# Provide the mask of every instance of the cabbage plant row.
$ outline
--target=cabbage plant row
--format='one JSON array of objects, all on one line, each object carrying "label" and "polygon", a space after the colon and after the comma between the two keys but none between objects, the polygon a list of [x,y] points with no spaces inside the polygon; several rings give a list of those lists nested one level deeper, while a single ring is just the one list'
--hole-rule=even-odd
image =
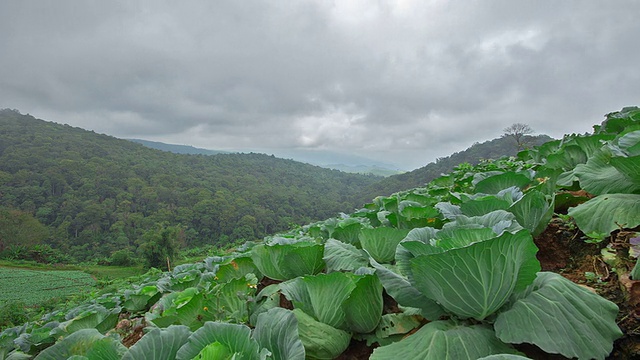
[{"label": "cabbage plant row", "polygon": [[[581,230],[593,239],[602,239],[617,230],[637,228],[640,222],[640,108],[627,108],[612,114],[589,135],[571,135],[519,154],[518,158],[484,162],[476,166],[464,164],[423,187],[378,198],[352,214],[345,214],[245,245],[228,255],[209,257],[203,262],[179,266],[167,273],[150,273],[147,279],[133,288],[102,296],[74,309],[47,314],[42,320],[6,330],[0,334],[0,359],[334,359],[357,340],[374,348],[370,359],[526,359],[514,346],[523,343],[534,344],[546,353],[581,359],[603,359],[611,352],[614,341],[623,335],[615,322],[618,306],[555,273],[541,271],[533,238],[544,231],[557,208],[567,208]],[[136,328],[144,328],[142,336],[128,349]],[[593,198],[582,196],[572,190],[586,190]]]}]

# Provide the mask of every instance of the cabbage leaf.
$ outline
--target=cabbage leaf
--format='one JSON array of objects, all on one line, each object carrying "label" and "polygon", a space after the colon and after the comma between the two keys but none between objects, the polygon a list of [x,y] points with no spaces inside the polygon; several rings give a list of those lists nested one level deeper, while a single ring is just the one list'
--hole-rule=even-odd
[{"label": "cabbage leaf", "polygon": [[413,334],[396,343],[376,348],[370,358],[372,360],[405,359],[439,360],[444,359],[476,359],[488,355],[504,353],[516,353],[512,348],[498,340],[490,327],[485,325],[475,325],[471,326],[457,325],[451,321],[435,321],[425,325]]},{"label": "cabbage leaf", "polygon": [[500,237],[475,243],[463,248],[449,250],[438,254],[420,255],[410,260],[413,277],[413,284],[422,294],[438,303],[450,312],[460,317],[481,320],[492,314],[506,303],[513,291],[524,289],[535,279],[535,275],[541,268],[536,256],[538,249],[527,231],[523,230],[515,234],[505,233]]},{"label": "cabbage leaf", "polygon": [[549,353],[558,353],[569,358],[590,359],[604,359],[613,349],[613,341],[623,335],[616,323],[618,308],[615,304],[583,288],[558,274],[547,272],[540,272],[532,285],[520,294],[516,294],[514,303],[509,309],[499,314],[494,325],[496,334],[502,341],[510,343],[532,343]]}]

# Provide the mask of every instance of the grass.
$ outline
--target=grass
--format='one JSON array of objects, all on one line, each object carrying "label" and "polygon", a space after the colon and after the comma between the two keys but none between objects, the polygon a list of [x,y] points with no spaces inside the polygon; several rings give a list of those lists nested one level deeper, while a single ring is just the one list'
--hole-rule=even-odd
[{"label": "grass", "polygon": [[147,271],[140,266],[123,267],[117,266],[87,265],[89,266],[82,266],[81,269],[86,272],[96,277],[96,279],[109,281],[110,280],[115,280],[138,276],[143,274]]},{"label": "grass", "polygon": [[34,261],[16,260],[0,260],[0,267],[15,268],[25,269],[40,270],[80,270],[80,267],[75,265],[68,265],[58,264],[54,265],[38,263]]}]

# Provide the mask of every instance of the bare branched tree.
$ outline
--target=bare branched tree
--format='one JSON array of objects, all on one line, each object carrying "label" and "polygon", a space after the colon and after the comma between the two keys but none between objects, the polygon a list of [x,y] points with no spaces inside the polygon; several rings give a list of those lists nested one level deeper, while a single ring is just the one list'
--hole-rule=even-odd
[{"label": "bare branched tree", "polygon": [[534,131],[529,125],[521,123],[515,123],[510,126],[503,129],[504,136],[509,136],[513,137],[517,144],[518,150],[524,149],[525,145],[524,136],[527,135],[532,134]]}]

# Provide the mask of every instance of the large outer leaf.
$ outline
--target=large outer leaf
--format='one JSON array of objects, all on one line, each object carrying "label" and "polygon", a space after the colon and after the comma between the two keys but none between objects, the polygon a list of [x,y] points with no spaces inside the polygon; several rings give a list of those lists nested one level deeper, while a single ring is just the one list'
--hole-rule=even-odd
[{"label": "large outer leaf", "polygon": [[396,215],[398,224],[395,225],[398,227],[411,229],[412,228],[428,226],[430,224],[435,224],[435,220],[440,214],[440,212],[432,206],[424,206],[412,201],[402,201],[399,206],[399,211]]},{"label": "large outer leaf", "polygon": [[486,178],[480,181],[475,184],[475,193],[495,194],[504,189],[515,186],[521,189],[532,182],[527,176],[512,172],[506,172],[500,174],[494,175]]},{"label": "large outer leaf", "polygon": [[475,359],[492,354],[513,353],[513,349],[498,340],[490,327],[482,325],[467,326],[457,325],[449,321],[435,321],[425,325],[415,333],[396,343],[375,349],[370,358],[372,360],[405,359],[437,360],[448,359]]},{"label": "large outer leaf", "polygon": [[253,247],[251,252],[253,261],[256,267],[266,276],[272,279],[279,280],[285,280],[292,279],[299,276],[310,275],[318,273],[324,269],[325,264],[322,258],[323,256],[324,246],[320,244],[301,242],[300,243],[267,245],[263,244]]},{"label": "large outer leaf", "polygon": [[574,218],[579,228],[585,233],[591,233],[595,232],[606,235],[622,226],[626,228],[634,228],[640,224],[640,195],[634,194],[609,194],[598,196],[574,208],[569,209],[568,214]]},{"label": "large outer leaf", "polygon": [[592,358],[603,359],[611,352],[614,340],[623,335],[615,321],[618,309],[615,304],[579,286],[555,273],[541,272],[535,281],[513,305],[510,309],[498,315],[494,325],[497,336],[504,342],[513,343],[533,343],[548,353],[559,353],[570,358],[588,359]]},{"label": "large outer leaf", "polygon": [[183,325],[172,325],[165,329],[152,328],[135,344],[129,349],[122,359],[125,360],[152,360],[164,358],[167,359],[174,359],[178,350],[184,345],[191,334],[188,327]]},{"label": "large outer leaf", "polygon": [[336,272],[329,274],[319,274],[315,276],[308,276],[285,283],[281,284],[282,293],[292,302],[296,308],[300,308],[308,314],[315,317],[319,321],[337,328],[341,328],[345,326],[346,319],[343,304],[356,286],[353,278],[355,275],[345,273]]},{"label": "large outer leaf", "polygon": [[[419,242],[423,243],[428,244],[437,237],[437,233],[441,230],[430,227],[426,227],[424,228],[419,228],[413,229],[408,233],[403,242]],[[398,252],[398,246],[395,251]],[[397,257],[397,252],[396,255]]]},{"label": "large outer leaf", "polygon": [[505,231],[514,233],[522,229],[522,227],[517,221],[515,215],[503,210],[496,210],[481,216],[469,217],[463,215],[457,216],[454,222],[445,224],[444,228],[455,227],[469,227],[474,225],[478,225],[490,228],[498,235]]},{"label": "large outer leaf", "polygon": [[52,333],[60,334],[71,333],[83,329],[97,329],[100,333],[104,333],[116,326],[121,308],[117,306],[109,309],[99,304],[92,304],[87,306],[81,306],[81,311],[70,319],[60,324],[58,328],[53,330]]},{"label": "large outer leaf", "polygon": [[23,353],[30,353],[37,350],[39,348],[43,348],[55,343],[58,336],[51,335],[51,330],[57,327],[59,323],[54,321],[48,323],[41,327],[32,328],[29,324],[25,324],[22,326],[8,329],[0,333],[0,359],[3,359],[3,350],[7,351],[18,347]]},{"label": "large outer leaf", "polygon": [[480,216],[496,210],[506,210],[510,205],[508,201],[499,198],[495,196],[487,196],[480,198],[476,199],[465,202],[460,205],[460,209],[463,214],[469,216]]},{"label": "large outer leaf", "polygon": [[260,279],[261,275],[252,260],[249,256],[246,255],[241,257],[237,257],[224,264],[220,264],[215,274],[217,278],[218,282],[226,282],[235,279],[243,278],[246,274],[250,273],[254,273],[256,277]]},{"label": "large outer leaf", "polygon": [[625,134],[618,139],[618,149],[626,155],[631,157],[635,156],[640,155],[640,130],[636,130]]},{"label": "large outer leaf", "polygon": [[367,251],[376,261],[383,263],[389,263],[394,260],[396,248],[399,242],[405,238],[410,231],[385,227],[378,227],[380,228],[366,229],[362,229],[360,232],[359,238],[363,249]]},{"label": "large outer leaf", "polygon": [[554,207],[553,198],[550,203],[542,192],[535,190],[531,190],[525,194],[522,198],[513,204],[513,205],[507,210],[515,215],[517,220],[523,227],[531,232],[533,236],[536,236],[543,232],[546,228],[553,215]]},{"label": "large outer leaf", "polygon": [[281,294],[280,291],[280,284],[271,284],[262,289],[259,294],[256,295],[252,302],[255,302],[256,305],[250,306],[251,312],[249,320],[249,324],[251,324],[251,326],[255,326],[258,316],[263,313],[269,310],[274,308],[279,307]]},{"label": "large outer leaf", "polygon": [[359,249],[352,245],[333,239],[329,239],[325,244],[324,254],[323,258],[327,266],[327,272],[331,272],[344,270],[349,271],[354,271],[359,268],[368,265],[368,256],[363,250]]},{"label": "large outer leaf", "polygon": [[335,229],[331,235],[334,238],[343,242],[352,244],[353,245],[358,245],[359,242],[358,237],[359,232],[363,226],[358,220],[351,218],[342,221]]},{"label": "large outer leaf", "polygon": [[163,297],[153,311],[145,314],[146,320],[161,328],[167,327],[171,325],[185,325],[194,330],[200,327],[202,323],[201,318],[203,314],[203,294],[199,292],[196,288],[188,288],[183,291],[171,293]]},{"label": "large outer leaf", "polygon": [[621,172],[611,164],[612,155],[609,149],[604,148],[588,160],[586,164],[580,164],[576,166],[574,173],[579,179],[581,187],[588,192],[596,195],[616,193],[632,193],[640,190],[640,184],[631,177]]},{"label": "large outer leaf", "polygon": [[418,308],[422,311],[422,316],[431,321],[435,320],[444,314],[444,310],[434,301],[428,298],[421,293],[405,278],[371,259],[371,265],[376,269],[376,273],[388,294],[401,306]]},{"label": "large outer leaf", "polygon": [[342,330],[337,329],[326,324],[317,321],[303,311],[295,308],[293,312],[298,322],[298,329],[300,338],[304,346],[307,359],[334,359],[347,349],[351,340],[351,334]]},{"label": "large outer leaf", "polygon": [[569,145],[564,147],[560,152],[548,155],[546,159],[546,166],[550,168],[557,169],[562,169],[566,171],[574,168],[577,164],[581,164],[586,162],[588,158],[586,153],[582,149],[579,145]]},{"label": "large outer leaf", "polygon": [[[307,286],[302,277],[296,278],[279,284],[280,292],[290,301],[291,301],[294,307],[303,311],[311,316],[313,316],[317,319]],[[343,295],[345,299],[347,295]]]},{"label": "large outer leaf", "polygon": [[268,349],[271,353],[274,360],[305,360],[305,349],[299,337],[298,328],[298,322],[293,312],[289,310],[281,308],[274,308],[259,315],[256,326],[252,336],[258,343],[262,347]]},{"label": "large outer leaf", "polygon": [[[211,320],[230,321],[236,323],[243,323],[248,320],[247,299],[255,294],[257,283],[257,279],[251,275],[247,275],[247,277],[232,280],[226,283],[216,285],[203,299],[201,307],[198,311],[203,320]],[[206,306],[207,310],[203,310]]]},{"label": "large outer leaf", "polygon": [[611,158],[610,164],[615,167],[618,171],[626,177],[640,188],[640,154],[635,156],[623,157],[615,157]]},{"label": "large outer leaf", "polygon": [[[444,251],[452,249],[465,247],[474,243],[494,238],[498,235],[491,228],[481,227],[454,227],[450,228],[445,228],[437,234],[438,239],[435,243],[435,245]],[[418,255],[415,252],[414,255]]]},{"label": "large outer leaf", "polygon": [[162,295],[155,284],[149,284],[151,285],[144,286],[136,290],[137,291],[128,290],[124,292],[124,296],[125,300],[122,305],[127,311],[132,312],[136,312],[142,310],[147,310],[154,304],[159,300]]},{"label": "large outer leaf", "polygon": [[602,124],[600,131],[604,132],[617,133],[622,131],[631,126],[640,122],[640,109],[637,107],[626,107],[619,111],[607,114],[607,118]]},{"label": "large outer leaf", "polygon": [[415,329],[421,326],[420,316],[403,313],[392,313],[383,315],[379,324],[375,331],[369,334],[360,334],[353,337],[359,340],[366,340],[369,347],[372,343],[377,343],[381,345],[386,345],[391,343],[397,341],[397,337],[406,334]]},{"label": "large outer leaf", "polygon": [[121,358],[126,348],[116,340],[105,336],[101,334],[95,329],[81,329],[66,337],[52,346],[41,352],[35,359],[38,360],[51,360],[66,359],[75,355],[84,356],[92,355],[92,359],[101,360],[116,360]]},{"label": "large outer leaf", "polygon": [[377,326],[380,321],[383,309],[382,284],[376,275],[364,275],[356,280],[356,286],[343,304],[343,309],[345,313],[347,326],[349,330],[359,333],[367,333],[373,331]]},{"label": "large outer leaf", "polygon": [[190,269],[189,266],[193,266],[193,264],[183,264],[173,270],[173,272],[168,274],[157,281],[157,288],[163,292],[176,291],[181,291],[192,287],[196,287],[202,278],[202,273],[199,269],[193,268]]},{"label": "large outer leaf", "polygon": [[318,320],[335,328],[346,329],[357,332],[369,332],[376,328],[382,313],[382,286],[377,277],[372,274],[357,275],[349,273],[334,272],[329,274],[319,274],[315,276],[308,276],[291,280],[280,285],[282,293],[294,304],[295,308],[299,309]]},{"label": "large outer leaf", "polygon": [[515,234],[505,233],[499,237],[470,245],[464,248],[450,250],[444,253],[418,256],[410,261],[413,275],[413,285],[426,296],[436,301],[449,311],[461,317],[470,317],[481,320],[493,313],[506,303],[514,290],[523,289],[535,279],[535,273],[541,269],[536,254],[538,249],[527,231],[521,231]]},{"label": "large outer leaf", "polygon": [[397,247],[395,256],[397,268],[402,275],[406,276],[411,283],[413,277],[412,273],[410,260],[414,258],[413,248],[425,248],[425,251],[431,251],[428,253],[438,253],[442,251],[429,244],[436,242],[435,241],[437,234],[440,230],[429,227],[421,228],[412,229],[407,236]]},{"label": "large outer leaf", "polygon": [[197,356],[202,350],[210,344],[217,342],[227,347],[231,353],[237,353],[242,354],[240,358],[252,360],[260,359],[260,348],[257,342],[251,338],[251,329],[245,325],[234,324],[214,322],[206,322],[202,327],[190,335],[186,343],[177,351],[176,360],[190,360]]}]

